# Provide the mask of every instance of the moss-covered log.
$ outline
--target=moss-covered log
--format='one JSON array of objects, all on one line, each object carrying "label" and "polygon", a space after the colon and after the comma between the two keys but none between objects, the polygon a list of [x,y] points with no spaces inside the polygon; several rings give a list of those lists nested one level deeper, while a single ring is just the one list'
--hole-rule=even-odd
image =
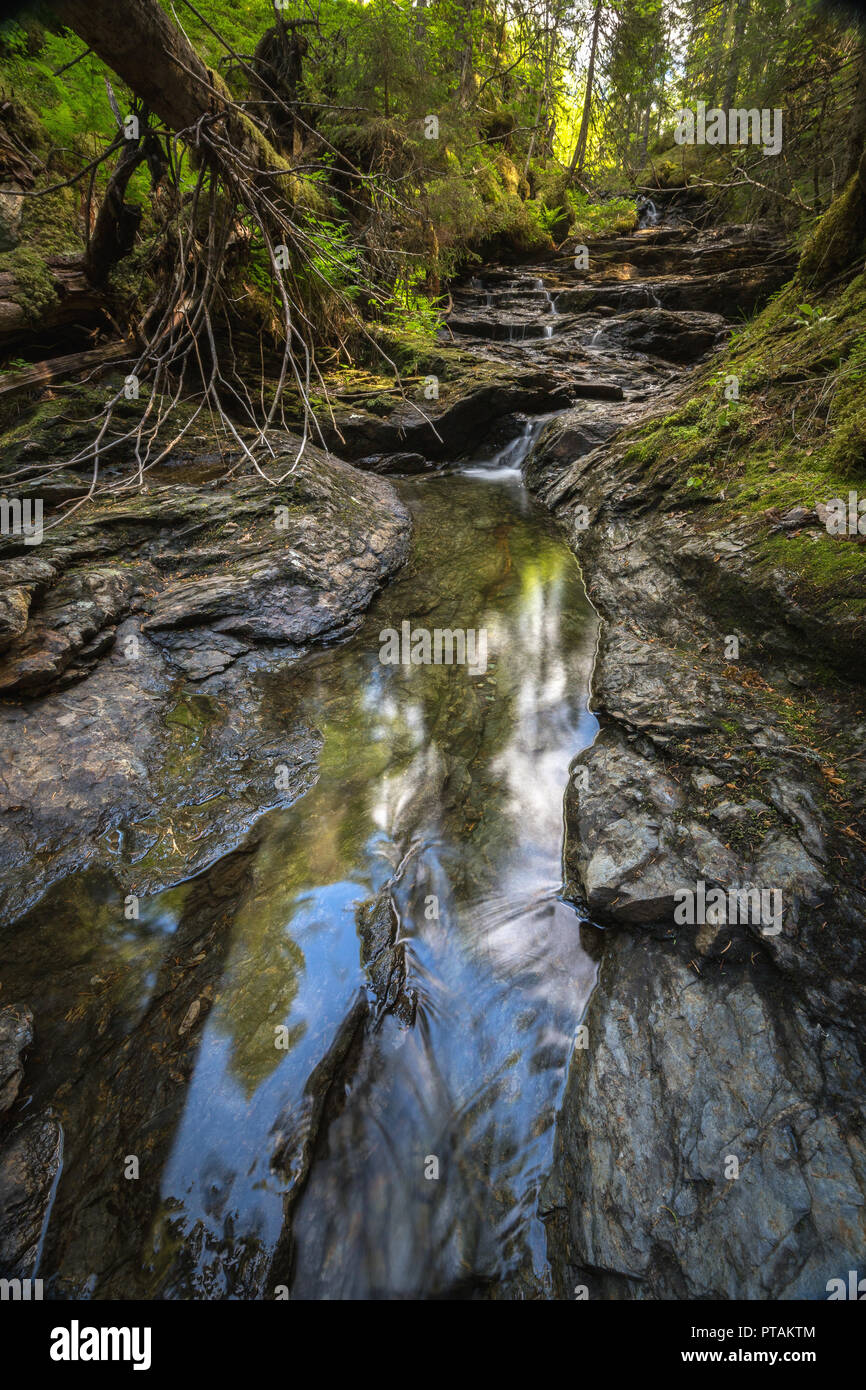
[{"label": "moss-covered log", "polygon": [[62,0],[54,7],[59,19],[78,34],[119,77],[175,132],[193,131],[202,124],[208,125],[229,145],[254,179],[294,201],[299,184],[286,160],[282,158],[255,124],[236,106],[222,78],[202,61],[181,31],[154,0],[137,0],[137,4],[118,6],[114,0]]},{"label": "moss-covered log", "polygon": [[35,332],[89,327],[107,321],[104,297],[86,276],[83,260],[79,257],[44,257],[35,249],[20,248],[3,256],[0,271],[0,348],[11,347],[32,337]]},{"label": "moss-covered log", "polygon": [[805,284],[817,286],[827,283],[853,263],[859,257],[863,257],[866,246],[866,151],[864,149],[855,173],[840,196],[836,198],[807,241],[801,257],[797,278]]}]

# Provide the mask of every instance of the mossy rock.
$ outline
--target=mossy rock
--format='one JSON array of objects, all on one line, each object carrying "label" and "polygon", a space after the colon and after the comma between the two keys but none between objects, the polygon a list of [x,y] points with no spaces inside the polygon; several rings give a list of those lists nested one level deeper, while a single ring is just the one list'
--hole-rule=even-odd
[{"label": "mossy rock", "polygon": [[7,271],[14,277],[15,287],[12,296],[22,309],[29,323],[37,323],[59,302],[53,275],[43,254],[34,247],[21,245],[0,256],[0,270]]},{"label": "mossy rock", "polygon": [[495,159],[495,166],[498,171],[505,189],[507,193],[515,195],[519,194],[522,182],[525,186],[528,193],[528,185],[521,175],[517,167],[507,154],[500,152]]}]

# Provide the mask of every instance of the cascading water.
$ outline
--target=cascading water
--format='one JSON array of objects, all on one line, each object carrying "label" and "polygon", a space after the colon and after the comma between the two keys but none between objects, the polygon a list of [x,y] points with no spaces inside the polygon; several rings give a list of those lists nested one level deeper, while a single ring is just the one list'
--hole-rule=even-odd
[{"label": "cascading water", "polygon": [[657,225],[660,220],[660,215],[652,199],[648,198],[643,198],[638,200],[637,206],[638,212],[638,228],[643,229]]},{"label": "cascading water", "polygon": [[520,433],[487,461],[475,463],[461,470],[467,476],[483,477],[489,481],[520,478],[522,466],[545,425],[556,416],[544,415],[526,421]]}]

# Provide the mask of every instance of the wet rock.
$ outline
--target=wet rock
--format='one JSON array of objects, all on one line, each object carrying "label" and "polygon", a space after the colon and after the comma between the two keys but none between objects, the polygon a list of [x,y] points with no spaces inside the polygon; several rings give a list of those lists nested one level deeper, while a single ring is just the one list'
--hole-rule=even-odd
[{"label": "wet rock", "polygon": [[[545,427],[527,460],[524,471],[528,484],[546,504],[567,518],[577,504],[588,507],[590,523],[584,534],[574,533],[574,544],[586,555],[600,556],[603,548],[620,557],[618,565],[599,565],[593,581],[603,602],[621,580],[623,571],[646,587],[635,599],[645,622],[662,630],[697,630],[698,622],[688,622],[688,615],[700,605],[703,615],[716,623],[716,642],[722,622],[726,633],[747,626],[751,646],[789,671],[804,653],[822,650],[826,661],[839,667],[846,679],[866,676],[866,648],[862,642],[862,619],[853,606],[837,605],[829,623],[824,612],[811,611],[789,574],[779,568],[756,567],[748,533],[728,523],[710,531],[696,523],[695,503],[716,499],[683,491],[683,480],[663,466],[648,473],[644,459],[630,451],[628,441],[610,441],[602,458],[597,451],[570,456],[568,435],[583,424],[583,407],[576,406]],[[658,408],[651,400],[643,404],[629,403],[621,418],[624,424],[652,416]],[[684,585],[690,595],[688,604],[681,603]]]},{"label": "wet rock", "polygon": [[409,1027],[413,1023],[415,1015],[415,996],[405,988],[407,974],[404,945],[397,944],[399,935],[399,921],[389,893],[386,888],[374,898],[358,906],[356,918],[361,946],[361,962],[365,969],[377,1004],[377,1019],[391,1012]]},{"label": "wet rock", "polygon": [[27,626],[7,649],[0,670],[0,693],[30,694],[59,683],[70,668],[77,674],[93,665],[112,642],[118,621],[128,612],[137,586],[135,577],[118,569],[99,568],[73,571],[64,575],[35,611],[30,611]]},{"label": "wet rock", "polygon": [[673,276],[645,281],[605,281],[589,277],[579,286],[562,292],[558,302],[563,312],[584,314],[604,306],[612,306],[620,312],[656,307],[672,312],[688,311],[721,315],[730,319],[738,313],[751,313],[790,278],[791,266],[753,266],[712,275]]},{"label": "wet rock", "polygon": [[40,1243],[48,1217],[53,1187],[61,1163],[63,1134],[58,1120],[51,1115],[26,1120],[11,1132],[0,1150],[0,1275],[6,1277],[33,1278]]},{"label": "wet rock", "polygon": [[686,950],[619,931],[608,935],[599,983],[585,1019],[590,1045],[574,1054],[558,1124],[555,1169],[546,1194],[549,1245],[560,1297],[571,1297],[575,1283],[587,1284],[590,1296],[641,1299],[825,1299],[827,1279],[844,1273],[866,1242],[863,1147],[857,1100],[860,1072],[855,1036],[848,1029],[829,1035],[790,998],[782,1009],[762,969],[746,965],[698,975]]},{"label": "wet rock", "polygon": [[566,871],[574,895],[585,900],[589,913],[595,920],[629,923],[672,923],[677,891],[695,885],[699,879],[715,883],[734,882],[739,863],[718,837],[699,821],[680,817],[687,800],[679,784],[665,773],[663,763],[634,747],[615,726],[603,729],[584,762],[588,775],[588,788],[578,790],[572,783],[566,797],[567,836]]},{"label": "wet rock", "polygon": [[540,414],[568,402],[566,383],[552,371],[481,363],[476,359],[468,367],[462,360],[456,365],[445,363],[450,374],[438,382],[439,397],[429,400],[419,386],[404,400],[398,400],[384,419],[363,409],[335,409],[333,422],[321,422],[326,444],[347,459],[381,458],[384,454],[419,454],[427,461],[465,455],[478,445],[503,415],[518,412]]},{"label": "wet rock", "polygon": [[570,473],[571,465],[607,441],[630,420],[640,413],[640,408],[630,404],[624,409],[608,410],[601,405],[579,404],[558,419],[555,428],[545,430],[543,450],[533,449],[524,462],[523,475],[527,486],[533,490],[544,490],[546,499],[550,497],[555,483]]},{"label": "wet rock", "polygon": [[360,1059],[371,1008],[362,990],[338,1029],[330,1046],[307,1080],[300,1103],[283,1111],[274,1127],[274,1148],[271,1161],[272,1169],[286,1185],[283,1207],[283,1225],[270,1263],[268,1286],[291,1285],[295,1253],[294,1218],[299,1201],[310,1178],[317,1149],[326,1139],[329,1124],[339,1112]]},{"label": "wet rock", "polygon": [[31,602],[42,593],[57,576],[56,567],[32,554],[0,563],[0,651],[4,651],[26,631]]},{"label": "wet rock", "polygon": [[634,311],[621,318],[608,319],[592,336],[593,345],[645,352],[673,361],[684,362],[697,360],[721,342],[726,335],[724,320],[719,315],[683,311],[676,313],[654,308]]},{"label": "wet rock", "polygon": [[[646,463],[613,435],[588,451],[584,407],[576,407],[544,429],[525,467],[526,481],[567,525],[602,623],[593,682],[593,705],[601,726],[593,746],[580,755],[566,798],[565,862],[569,895],[607,926],[600,980],[588,1010],[589,1047],[573,1053],[557,1128],[557,1158],[540,1203],[560,1298],[584,1282],[594,1298],[825,1298],[827,1279],[844,1274],[866,1242],[866,1163],[860,1106],[864,1074],[858,1039],[866,1011],[866,859],[829,807],[818,755],[801,745],[784,722],[775,690],[794,669],[810,692],[819,684],[808,654],[834,652],[849,679],[860,673],[856,623],[843,611],[829,625],[813,623],[779,574],[756,573],[745,535],[709,525],[676,494],[675,474]],[[674,919],[677,890],[696,892],[700,883],[767,894],[771,920],[724,912],[690,925]],[[849,748],[858,693],[834,688],[818,745]],[[706,277],[707,300],[686,307],[731,312],[714,295],[758,280],[731,268]],[[565,293],[626,305],[630,296],[661,289],[624,281],[583,287]],[[724,663],[724,636],[737,631],[761,674]],[[686,278],[658,296],[667,309],[685,307]],[[775,519],[784,531],[812,523],[805,507]]]},{"label": "wet rock", "polygon": [[651,272],[670,273],[686,269],[705,274],[739,268],[746,264],[778,261],[790,266],[793,260],[790,245],[780,237],[776,228],[759,223],[712,227],[696,232],[693,227],[658,226],[635,234],[597,239],[591,244],[591,266],[619,267],[623,263],[633,266],[638,276],[645,277]]},{"label": "wet rock", "polygon": [[33,1019],[31,1011],[24,1005],[13,1004],[0,1008],[0,1115],[9,1109],[17,1097],[23,1077],[23,1065],[22,1054],[33,1042]]},{"label": "wet rock", "polygon": [[390,475],[411,475],[422,474],[435,468],[435,464],[429,461],[421,453],[398,452],[391,454],[383,454],[373,455],[357,460],[357,466],[370,471]]},{"label": "wet rock", "polygon": [[128,501],[96,503],[45,537],[39,558],[14,554],[4,566],[8,592],[24,593],[26,623],[0,660],[5,693],[35,697],[0,709],[0,742],[5,770],[0,855],[4,881],[1,913],[7,920],[28,907],[50,882],[75,868],[108,865],[125,879],[129,892],[147,892],[200,868],[236,844],[262,809],[294,800],[311,783],[321,737],[290,709],[280,727],[266,727],[260,717],[259,664],[290,663],[315,643],[351,633],[380,586],[406,560],[411,520],[389,483],[309,448],[287,481],[275,486],[239,480],[214,488],[176,482]]},{"label": "wet rock", "polygon": [[[164,938],[147,991],[147,1005],[116,1025],[113,993],[86,987],[91,971],[87,959],[66,968],[85,972],[80,996],[88,1012],[77,1028],[54,1022],[64,1038],[64,1070],[68,1080],[52,1101],[63,1125],[63,1163],[45,1242],[42,1268],[59,1273],[54,1288],[58,1298],[147,1298],[177,1295],[163,1283],[164,1272],[141,1254],[152,1230],[157,1243],[177,1233],[185,1212],[161,1208],[160,1180],[190,1097],[189,1082],[206,1026],[224,983],[226,967],[236,921],[253,884],[251,869],[259,843],[254,831],[242,848],[227,855],[190,885],[175,931]],[[253,1267],[262,1257],[256,1240],[249,1238],[238,1244],[226,1275],[228,1296],[254,1297]],[[200,1156],[204,1203],[217,1206],[221,1196],[206,1154]],[[183,1243],[189,1256],[209,1238],[191,1222]],[[140,1160],[139,1177],[128,1180],[125,1156],[134,1153]],[[243,1040],[234,1037],[232,1059]]]}]

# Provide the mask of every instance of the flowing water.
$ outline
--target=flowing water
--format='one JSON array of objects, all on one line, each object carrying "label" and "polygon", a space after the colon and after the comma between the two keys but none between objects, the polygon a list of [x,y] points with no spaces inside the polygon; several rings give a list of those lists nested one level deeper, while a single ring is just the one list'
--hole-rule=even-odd
[{"label": "flowing water", "polygon": [[[106,1165],[143,1150],[158,1117],[145,1032],[134,1062],[145,1098],[134,1135],[121,1123],[104,1159],[106,1114],[124,1112],[109,1060],[149,1017],[151,991],[195,898],[197,883],[181,885],[144,903],[141,921],[118,924],[103,881],[81,874],[8,939],[6,990],[29,1001],[52,1047],[36,1051],[28,1080],[38,1099],[50,1098],[65,1124],[67,1156],[39,1274],[72,1296],[274,1297],[270,1262],[283,1226],[284,1198],[298,1174],[271,1161],[305,1107],[305,1088],[368,984],[359,954],[358,907],[385,889],[396,912],[417,1012],[412,1027],[388,1014],[366,1031],[340,1076],[340,1104],[316,1139],[308,1180],[291,1206],[292,1254],[285,1277],[290,1297],[543,1296],[547,1290],[544,1230],[537,1213],[540,1185],[550,1165],[554,1118],[572,1042],[596,975],[576,911],[561,899],[562,799],[571,761],[596,732],[587,697],[597,628],[578,568],[558,528],[524,491],[518,467],[542,423],[536,421],[512,446],[457,473],[397,484],[416,524],[411,562],[382,593],[353,640],[261,676],[263,708],[277,725],[305,713],[324,735],[318,780],[305,797],[259,821],[242,883],[223,912],[213,998],[169,1132],[149,1152],[156,1201],[137,1205],[103,1178]],[[417,628],[486,631],[487,667],[472,674],[466,665],[383,664],[381,632]],[[97,1024],[86,1001],[98,986],[110,1002]]]}]

